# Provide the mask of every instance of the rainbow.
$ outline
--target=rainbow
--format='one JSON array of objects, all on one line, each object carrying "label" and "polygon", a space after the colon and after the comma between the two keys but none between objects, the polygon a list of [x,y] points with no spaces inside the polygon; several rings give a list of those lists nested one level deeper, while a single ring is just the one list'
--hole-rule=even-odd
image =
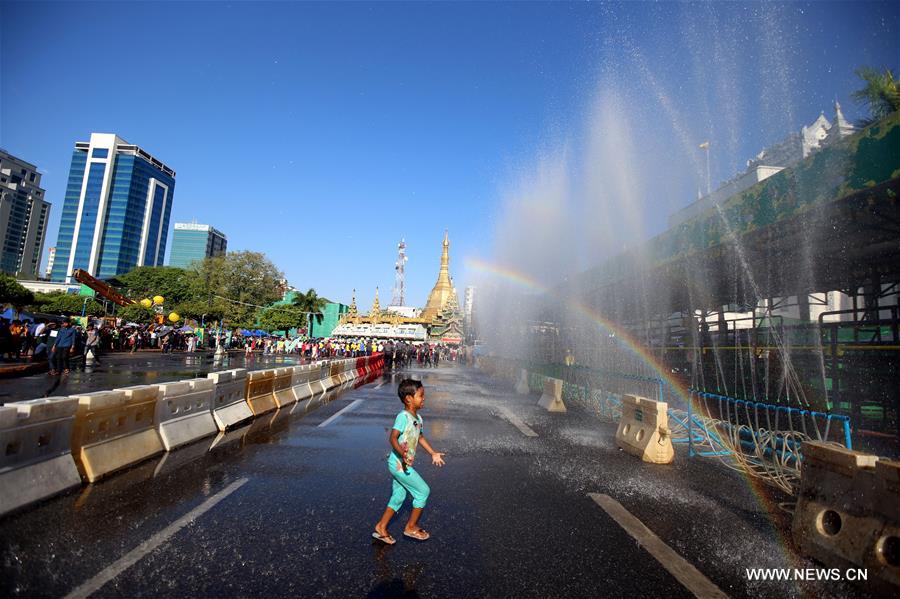
[{"label": "rainbow", "polygon": [[[643,344],[628,331],[619,325],[607,319],[587,305],[562,295],[525,274],[507,267],[493,264],[477,258],[470,257],[465,260],[466,266],[476,272],[495,276],[528,290],[547,294],[563,303],[563,305],[585,316],[604,330],[615,335],[618,340],[631,352],[651,368],[686,404],[693,404],[693,395],[685,384],[672,375],[662,362],[657,359]],[[774,519],[781,509],[776,501],[771,498],[763,481],[742,470],[738,470],[746,482],[752,495],[760,506],[768,513],[775,537],[785,557],[786,562],[796,567],[799,562],[790,551],[786,535],[781,533],[781,527],[776,524]],[[697,405],[692,405],[692,409],[696,409]]]},{"label": "rainbow", "polygon": [[687,404],[691,399],[691,393],[685,384],[671,374],[665,366],[637,339],[628,330],[609,320],[585,304],[563,296],[532,278],[524,274],[505,267],[501,267],[476,258],[468,258],[465,264],[474,271],[497,276],[529,290],[547,294],[561,301],[567,307],[585,316],[605,331],[614,335],[627,349],[650,367],[660,379],[664,380],[676,394],[680,398]]}]

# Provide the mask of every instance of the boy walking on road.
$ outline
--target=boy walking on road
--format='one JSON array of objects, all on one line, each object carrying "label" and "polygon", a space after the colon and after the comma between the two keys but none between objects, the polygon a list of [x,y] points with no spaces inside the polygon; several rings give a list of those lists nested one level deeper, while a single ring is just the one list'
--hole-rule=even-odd
[{"label": "boy walking on road", "polygon": [[389,435],[389,440],[392,450],[388,457],[388,469],[393,479],[393,492],[381,519],[376,525],[372,537],[390,546],[397,541],[386,531],[390,520],[403,504],[408,492],[413,496],[412,504],[413,508],[403,534],[410,538],[421,541],[427,540],[431,535],[417,525],[430,493],[430,488],[413,468],[417,445],[420,444],[431,455],[433,466],[444,466],[443,454],[435,451],[427,441],[423,434],[424,423],[419,411],[423,408],[425,399],[425,389],[420,381],[406,379],[401,382],[398,388],[398,393],[405,409],[398,414]]}]

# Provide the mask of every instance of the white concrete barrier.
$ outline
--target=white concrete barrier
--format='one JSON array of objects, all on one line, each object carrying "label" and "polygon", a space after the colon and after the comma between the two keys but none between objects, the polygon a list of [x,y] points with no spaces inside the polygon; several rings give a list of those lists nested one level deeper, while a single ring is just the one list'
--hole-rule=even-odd
[{"label": "white concrete barrier", "polygon": [[292,390],[292,379],[294,367],[284,367],[275,369],[273,383],[273,399],[276,405],[280,409],[285,407],[297,401]]},{"label": "white concrete barrier", "polygon": [[667,403],[630,395],[622,395],[622,415],[618,425],[616,436],[617,445],[625,451],[640,458],[647,463],[668,464],[674,460],[674,450],[668,425]]},{"label": "white concrete barrier", "polygon": [[529,378],[528,370],[522,369],[521,368],[519,378],[516,384],[515,389],[516,393],[523,395],[526,395],[530,393]]},{"label": "white concrete barrier", "polygon": [[303,401],[310,398],[313,394],[310,382],[311,377],[313,374],[313,366],[309,364],[295,367],[291,383],[295,401]]},{"label": "white concrete barrier", "polygon": [[566,412],[567,410],[562,398],[563,380],[552,378],[546,378],[544,384],[544,391],[538,402],[538,406],[543,408],[551,412]]},{"label": "white concrete barrier", "polygon": [[56,397],[11,403],[0,407],[0,469],[0,515],[81,485],[81,478],[71,452],[71,436],[78,400],[74,398]]},{"label": "white concrete barrier", "polygon": [[843,568],[864,568],[869,574],[868,584],[875,593],[895,596],[900,585],[900,463],[826,443],[806,441],[802,444],[801,485],[795,509],[792,530],[794,541],[803,553],[830,567]]},{"label": "white concrete barrier", "polygon": [[103,391],[71,396],[79,400],[72,433],[72,453],[82,477],[90,482],[94,482],[104,476],[164,452],[164,448],[156,427],[155,407],[158,389],[154,384],[107,391]]},{"label": "white concrete barrier", "polygon": [[349,383],[353,381],[357,378],[356,363],[356,359],[347,359],[343,361],[343,371],[341,375],[341,383],[345,384]]},{"label": "white concrete barrier", "polygon": [[167,451],[217,433],[219,429],[212,414],[214,383],[212,379],[204,378],[160,384],[156,408],[159,434]]},{"label": "white concrete barrier", "polygon": [[310,386],[314,396],[322,395],[327,391],[330,375],[330,364],[327,360],[313,363],[313,368],[311,369]]},{"label": "white concrete barrier", "polygon": [[213,417],[220,431],[224,431],[229,428],[252,418],[253,414],[244,397],[247,373],[246,369],[233,369],[231,370],[210,373],[206,376],[214,383]]}]

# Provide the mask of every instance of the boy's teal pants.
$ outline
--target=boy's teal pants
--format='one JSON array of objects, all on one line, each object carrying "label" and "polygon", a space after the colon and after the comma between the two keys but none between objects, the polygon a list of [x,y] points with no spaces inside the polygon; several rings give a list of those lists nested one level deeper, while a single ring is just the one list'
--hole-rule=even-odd
[{"label": "boy's teal pants", "polygon": [[413,508],[424,508],[431,490],[428,485],[412,467],[407,467],[406,473],[399,466],[400,462],[396,457],[390,456],[388,460],[388,467],[393,479],[392,494],[387,506],[396,512],[399,511],[409,491],[413,498],[412,503]]}]

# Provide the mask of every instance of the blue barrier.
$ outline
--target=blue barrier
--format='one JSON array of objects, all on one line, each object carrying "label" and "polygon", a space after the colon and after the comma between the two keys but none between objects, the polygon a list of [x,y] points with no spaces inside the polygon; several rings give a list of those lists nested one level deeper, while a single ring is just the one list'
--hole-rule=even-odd
[{"label": "blue barrier", "polygon": [[[715,400],[719,404],[720,420],[733,423],[732,411],[736,420],[739,408],[744,411],[748,422],[754,430],[765,429],[769,431],[785,431],[793,433],[799,432],[815,440],[829,441],[831,436],[832,428],[835,424],[840,428],[841,440],[848,449],[853,449],[849,416],[828,413],[787,406],[744,400],[698,390],[690,389],[691,396]],[[779,421],[782,414],[786,417],[788,429],[781,429]],[[760,424],[760,412],[765,413],[765,427]],[[810,431],[810,422],[815,428],[814,432]],[[822,428],[818,425],[817,420],[823,421]],[[795,420],[799,422],[799,427],[795,426]],[[750,415],[752,409],[754,417]]]}]

